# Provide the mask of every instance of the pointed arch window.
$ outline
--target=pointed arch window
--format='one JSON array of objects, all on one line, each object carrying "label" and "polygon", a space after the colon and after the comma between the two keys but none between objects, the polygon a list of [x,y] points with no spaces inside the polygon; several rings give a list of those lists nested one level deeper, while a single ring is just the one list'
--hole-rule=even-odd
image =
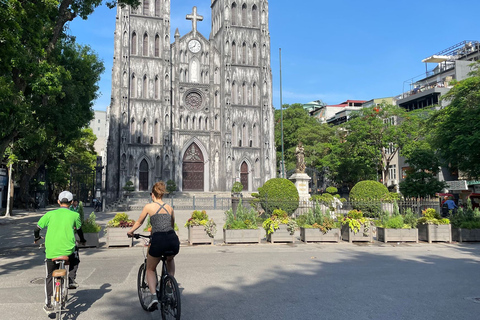
[{"label": "pointed arch window", "polygon": [[136,131],[135,124],[135,120],[133,117],[131,120],[130,126],[130,130],[131,138],[130,140],[133,144],[135,137],[134,139]]},{"label": "pointed arch window", "polygon": [[247,62],[247,46],[245,41],[242,46],[242,60],[243,64],[246,64]]},{"label": "pointed arch window", "polygon": [[252,26],[254,27],[258,27],[259,18],[258,13],[257,6],[255,5],[253,5],[252,10]]},{"label": "pointed arch window", "polygon": [[252,55],[252,59],[253,59],[252,63],[255,67],[256,66],[258,65],[258,51],[257,44],[255,43],[253,44]]},{"label": "pointed arch window", "polygon": [[143,141],[144,143],[148,143],[148,126],[147,119],[144,119],[143,122],[142,134],[144,138]]},{"label": "pointed arch window", "polygon": [[157,144],[159,143],[159,123],[157,119],[156,118],[154,125],[154,143]]},{"label": "pointed arch window", "polygon": [[159,97],[159,80],[157,75],[155,78],[154,91],[154,95],[155,99],[158,99]]},{"label": "pointed arch window", "polygon": [[148,97],[147,98],[148,88],[148,82],[147,77],[148,76],[144,75],[143,80],[143,87],[142,98],[147,99]]},{"label": "pointed arch window", "polygon": [[242,104],[245,105],[248,103],[247,100],[248,99],[247,94],[247,87],[245,82],[243,82],[242,87]]},{"label": "pointed arch window", "polygon": [[256,83],[253,83],[252,94],[252,105],[258,105],[258,95],[257,91],[258,89]]},{"label": "pointed arch window", "polygon": [[159,36],[158,33],[155,37],[155,57],[159,57],[160,49],[160,43]]},{"label": "pointed arch window", "polygon": [[231,94],[232,98],[232,102],[233,104],[237,104],[237,88],[235,80],[232,84],[232,90]]},{"label": "pointed arch window", "polygon": [[236,22],[237,10],[237,4],[235,2],[232,4],[231,13],[231,23],[232,25],[236,25],[237,21]]},{"label": "pointed arch window", "polygon": [[137,53],[137,36],[135,32],[132,33],[131,46],[131,53],[132,55],[136,55]]},{"label": "pointed arch window", "polygon": [[149,34],[145,33],[143,39],[143,56],[148,56],[148,35]]},{"label": "pointed arch window", "polygon": [[248,23],[247,18],[247,6],[248,5],[244,4],[242,6],[242,24],[243,26],[247,26]]},{"label": "pointed arch window", "polygon": [[232,141],[234,146],[237,146],[238,141],[237,140],[237,128],[235,124],[236,123],[233,123],[232,128]]},{"label": "pointed arch window", "polygon": [[236,62],[237,56],[236,47],[236,43],[234,42],[232,42],[232,63],[235,64]]},{"label": "pointed arch window", "polygon": [[131,97],[134,98],[136,97],[136,78],[134,74],[132,75],[131,84]]}]

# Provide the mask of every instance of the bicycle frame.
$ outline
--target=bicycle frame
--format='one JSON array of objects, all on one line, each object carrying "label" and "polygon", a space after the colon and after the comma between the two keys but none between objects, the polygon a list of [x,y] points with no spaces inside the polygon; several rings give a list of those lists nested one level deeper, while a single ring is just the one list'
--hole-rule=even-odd
[{"label": "bicycle frame", "polygon": [[59,264],[59,269],[54,270],[52,273],[53,286],[52,305],[56,314],[56,319],[60,319],[62,310],[64,310],[66,304],[68,292],[68,268],[65,267],[68,261],[68,257],[64,256],[52,259],[56,264]]}]

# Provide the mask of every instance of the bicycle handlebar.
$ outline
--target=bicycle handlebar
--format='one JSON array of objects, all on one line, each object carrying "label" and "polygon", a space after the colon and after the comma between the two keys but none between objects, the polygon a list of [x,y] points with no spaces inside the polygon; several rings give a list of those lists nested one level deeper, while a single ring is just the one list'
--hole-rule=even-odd
[{"label": "bicycle handlebar", "polygon": [[132,236],[129,235],[129,237],[133,237],[133,238],[138,239],[141,237],[144,238],[151,239],[151,235],[134,234],[133,234]]}]

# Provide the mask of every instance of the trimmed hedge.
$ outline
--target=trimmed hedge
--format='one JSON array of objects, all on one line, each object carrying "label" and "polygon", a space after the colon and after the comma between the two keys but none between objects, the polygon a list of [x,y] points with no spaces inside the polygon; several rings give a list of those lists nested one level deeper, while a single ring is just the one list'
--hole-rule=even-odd
[{"label": "trimmed hedge", "polygon": [[381,201],[384,200],[389,199],[389,192],[388,188],[381,183],[376,181],[368,180],[358,182],[350,192],[350,200],[354,209],[362,211],[366,217],[378,217],[382,210]]},{"label": "trimmed hedge", "polygon": [[257,200],[265,211],[268,216],[276,209],[282,209],[291,215],[298,208],[299,202],[299,196],[298,191],[294,183],[287,179],[281,178],[274,178],[265,182],[265,183],[262,187],[258,188],[258,194],[252,194]]}]

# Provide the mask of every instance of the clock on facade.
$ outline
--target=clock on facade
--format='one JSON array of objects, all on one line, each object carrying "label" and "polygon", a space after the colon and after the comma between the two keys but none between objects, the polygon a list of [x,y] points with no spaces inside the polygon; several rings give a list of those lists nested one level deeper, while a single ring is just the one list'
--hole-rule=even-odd
[{"label": "clock on facade", "polygon": [[198,53],[201,49],[201,44],[198,40],[194,39],[189,42],[188,45],[189,50],[193,53]]}]

